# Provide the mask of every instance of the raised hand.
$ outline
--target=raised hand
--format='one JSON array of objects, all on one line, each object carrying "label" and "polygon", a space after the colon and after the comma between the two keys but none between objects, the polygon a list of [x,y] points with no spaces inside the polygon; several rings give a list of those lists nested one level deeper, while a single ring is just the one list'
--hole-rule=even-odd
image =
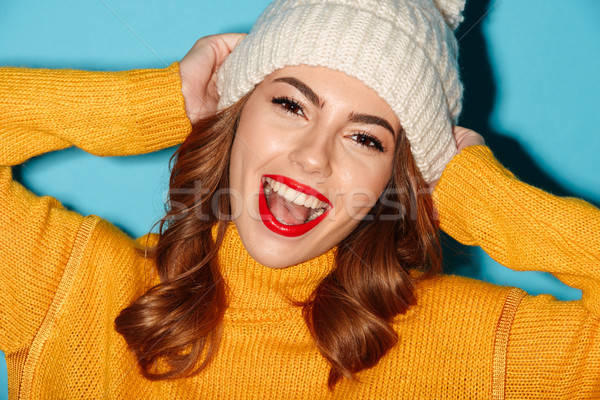
[{"label": "raised hand", "polygon": [[199,39],[180,62],[180,72],[182,83],[182,91],[185,101],[185,107],[188,117],[192,123],[216,111],[219,98],[216,85],[216,74],[220,66],[235,47],[247,34],[229,33],[209,36]]},{"label": "raised hand", "polygon": [[454,126],[453,133],[455,140],[457,144],[458,152],[467,147],[475,145],[484,145],[485,141],[481,135],[474,131],[470,129],[464,127],[458,126]]}]

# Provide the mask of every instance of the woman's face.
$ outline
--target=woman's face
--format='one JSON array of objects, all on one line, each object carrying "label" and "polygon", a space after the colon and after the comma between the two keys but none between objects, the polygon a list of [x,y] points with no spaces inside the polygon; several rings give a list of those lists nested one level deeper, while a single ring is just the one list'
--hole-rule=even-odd
[{"label": "woman's face", "polygon": [[252,257],[263,265],[274,268],[286,267],[316,257],[335,246],[350,233],[374,205],[390,179],[397,135],[400,130],[400,123],[388,104],[363,83],[340,72],[321,67],[295,66],[281,69],[273,73],[257,86],[247,101],[241,114],[231,153],[230,176],[232,216],[245,247]]}]

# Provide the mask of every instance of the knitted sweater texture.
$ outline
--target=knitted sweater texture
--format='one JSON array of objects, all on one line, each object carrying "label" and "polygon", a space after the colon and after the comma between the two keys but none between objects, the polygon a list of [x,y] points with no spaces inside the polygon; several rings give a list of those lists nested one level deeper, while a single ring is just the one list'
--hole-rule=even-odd
[{"label": "knitted sweater texture", "polygon": [[495,160],[487,147],[470,147],[451,161],[434,193],[442,228],[462,243],[481,246],[496,260],[512,269],[550,271],[565,283],[583,291],[582,301],[561,302],[548,295],[530,296],[520,289],[498,286],[458,276],[442,275],[420,283],[416,289],[418,304],[393,322],[401,340],[374,368],[359,373],[357,381],[342,381],[331,393],[326,384],[329,367],[316,348],[298,308],[290,305],[288,298],[304,300],[333,267],[333,251],[286,269],[270,269],[256,263],[246,252],[232,224],[219,251],[220,266],[229,289],[230,305],[225,315],[222,341],[216,358],[203,372],[191,378],[153,382],[144,380],[123,338],[114,331],[114,318],[155,280],[153,265],[136,251],[136,242],[106,221],[65,210],[56,199],[36,196],[12,179],[10,167],[42,153],[76,146],[99,156],[126,155],[150,152],[180,143],[190,131],[181,93],[177,63],[166,69],[105,73],[9,69],[0,69],[0,318],[0,347],[7,356],[10,399],[135,399],[600,399],[600,211],[581,200],[554,197],[519,181]]}]

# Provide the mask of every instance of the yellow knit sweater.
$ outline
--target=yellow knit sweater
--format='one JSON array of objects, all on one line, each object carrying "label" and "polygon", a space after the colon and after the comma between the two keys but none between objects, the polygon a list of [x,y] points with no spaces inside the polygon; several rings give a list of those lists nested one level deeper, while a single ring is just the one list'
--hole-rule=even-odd
[{"label": "yellow knit sweater", "polygon": [[171,399],[600,399],[600,211],[580,200],[556,198],[522,183],[497,163],[486,146],[467,148],[449,164],[434,194],[443,229],[463,243],[482,246],[494,259],[514,269],[550,271],[567,284],[583,290],[582,301],[561,302],[548,295],[528,296],[520,289],[497,286],[462,277],[442,275],[417,286],[418,304],[395,320],[400,341],[375,367],[359,374],[359,381],[342,381],[332,393],[326,387],[329,366],[317,351],[298,309],[290,305],[285,296],[303,300],[332,268],[332,252],[287,269],[268,269],[251,260],[232,225],[218,256],[232,298],[224,320],[224,334],[218,355],[205,371],[189,379],[153,382],[144,380],[122,337],[113,330],[113,321],[120,311],[147,288],[154,276],[151,264],[136,253],[135,242],[113,226],[95,216],[84,217],[65,209],[53,198],[35,196],[12,179],[10,166],[42,153],[74,146],[101,156],[139,154],[179,144],[190,130],[180,91],[177,63],[166,69],[108,73],[0,69],[0,317],[0,347],[7,355],[10,399],[120,398]]}]

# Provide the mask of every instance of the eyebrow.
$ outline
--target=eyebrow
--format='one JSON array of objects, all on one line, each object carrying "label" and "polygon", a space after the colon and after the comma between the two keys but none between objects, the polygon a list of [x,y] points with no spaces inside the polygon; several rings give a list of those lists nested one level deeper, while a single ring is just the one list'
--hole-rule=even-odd
[{"label": "eyebrow", "polygon": [[[274,79],[274,82],[281,82],[286,83],[294,87],[298,90],[314,105],[320,108],[324,105],[322,101],[319,97],[310,87],[298,79],[291,77],[282,77]],[[348,118],[349,122],[361,123],[381,126],[390,132],[394,138],[397,137],[394,130],[389,122],[383,118],[372,115],[351,112]]]},{"label": "eyebrow", "polygon": [[312,103],[317,107],[322,108],[323,103],[319,97],[311,88],[301,81],[295,78],[291,77],[281,77],[283,78],[278,78],[273,81],[276,82],[281,82],[289,84],[293,86],[297,89]]},{"label": "eyebrow", "polygon": [[396,135],[395,132],[388,121],[383,118],[367,114],[363,114],[351,113],[347,119],[352,122],[361,123],[380,126],[388,130],[392,135],[395,139]]}]

